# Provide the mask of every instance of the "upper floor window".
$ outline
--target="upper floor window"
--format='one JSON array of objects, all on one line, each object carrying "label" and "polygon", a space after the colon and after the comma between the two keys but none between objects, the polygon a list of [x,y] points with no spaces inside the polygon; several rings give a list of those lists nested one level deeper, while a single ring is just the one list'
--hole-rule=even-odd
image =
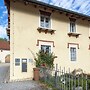
[{"label": "upper floor window", "polygon": [[40,27],[47,28],[51,28],[51,22],[50,17],[51,13],[42,11],[40,11]]},{"label": "upper floor window", "polygon": [[76,19],[72,18],[68,18],[70,19],[69,30],[68,35],[69,37],[73,36],[77,38],[78,37],[80,37],[78,36],[82,34],[77,33],[76,26]]},{"label": "upper floor window", "polygon": [[41,45],[41,51],[45,52],[46,53],[51,53],[51,46],[49,45]]},{"label": "upper floor window", "polygon": [[75,19],[71,19],[70,17],[70,32],[75,33],[76,32],[76,28]]}]

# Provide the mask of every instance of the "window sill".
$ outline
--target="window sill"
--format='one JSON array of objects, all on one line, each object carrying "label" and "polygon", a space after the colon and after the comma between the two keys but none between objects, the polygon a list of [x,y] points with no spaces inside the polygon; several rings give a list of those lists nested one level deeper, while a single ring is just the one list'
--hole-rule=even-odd
[{"label": "window sill", "polygon": [[78,36],[82,34],[70,32],[69,31],[68,36],[71,37],[72,36],[78,38],[76,37],[80,37]]},{"label": "window sill", "polygon": [[37,30],[40,32],[38,33],[45,32],[45,34],[50,33],[51,33],[51,35],[55,33],[53,32],[57,31],[49,28],[38,27]]}]

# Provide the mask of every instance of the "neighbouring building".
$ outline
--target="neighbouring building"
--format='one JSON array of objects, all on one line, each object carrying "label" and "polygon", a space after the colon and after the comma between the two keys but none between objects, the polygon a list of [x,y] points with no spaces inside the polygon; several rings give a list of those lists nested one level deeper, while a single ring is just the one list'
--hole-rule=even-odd
[{"label": "neighbouring building", "polygon": [[10,57],[9,59],[10,55],[10,46],[9,42],[4,40],[0,40],[0,62],[5,63],[5,62],[8,63],[10,62]]},{"label": "neighbouring building", "polygon": [[8,35],[10,38],[10,52],[11,50],[10,56],[11,54],[10,60],[11,58],[10,67],[10,80],[14,80],[31,79],[33,78],[33,67],[35,67],[35,63],[33,54],[36,54],[39,50],[43,50],[49,52],[54,52],[57,57],[54,62],[54,64],[58,64],[60,66],[68,68],[70,67],[71,69],[72,70],[80,68],[87,73],[90,73],[90,28],[90,16],[84,15],[83,14],[72,11],[55,6],[51,5],[35,0],[5,0],[5,3],[8,9],[8,26],[7,31]]}]

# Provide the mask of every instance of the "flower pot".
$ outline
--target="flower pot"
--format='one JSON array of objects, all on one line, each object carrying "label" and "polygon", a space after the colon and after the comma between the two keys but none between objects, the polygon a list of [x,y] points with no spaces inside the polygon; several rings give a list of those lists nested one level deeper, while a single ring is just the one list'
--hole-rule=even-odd
[{"label": "flower pot", "polygon": [[39,70],[41,69],[37,68],[33,68],[33,72],[34,78],[32,78],[36,81],[39,81],[39,75],[40,77],[39,73]]}]

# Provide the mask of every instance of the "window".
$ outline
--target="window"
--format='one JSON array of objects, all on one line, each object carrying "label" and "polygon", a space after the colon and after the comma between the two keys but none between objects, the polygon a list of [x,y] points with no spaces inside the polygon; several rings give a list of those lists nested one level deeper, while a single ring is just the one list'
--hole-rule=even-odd
[{"label": "window", "polygon": [[72,36],[78,38],[80,34],[81,35],[82,34],[78,33],[77,34],[76,25],[76,19],[72,18],[68,18],[70,19],[69,30],[68,36],[71,37]]},{"label": "window", "polygon": [[51,14],[48,12],[40,11],[40,27],[47,28],[51,28],[50,17]]},{"label": "window", "polygon": [[76,47],[70,47],[70,57],[71,61],[76,61]]},{"label": "window", "polygon": [[17,58],[15,60],[15,66],[19,66],[20,64],[20,60],[21,59]]},{"label": "window", "polygon": [[70,19],[70,32],[71,32],[75,33],[76,31],[75,19]]},{"label": "window", "polygon": [[41,51],[48,53],[51,53],[51,46],[49,45],[41,45]]},{"label": "window", "polygon": [[42,52],[52,53],[53,51],[53,47],[55,47],[54,42],[54,41],[41,40],[37,40],[37,46],[39,46],[39,50],[44,51]]}]

